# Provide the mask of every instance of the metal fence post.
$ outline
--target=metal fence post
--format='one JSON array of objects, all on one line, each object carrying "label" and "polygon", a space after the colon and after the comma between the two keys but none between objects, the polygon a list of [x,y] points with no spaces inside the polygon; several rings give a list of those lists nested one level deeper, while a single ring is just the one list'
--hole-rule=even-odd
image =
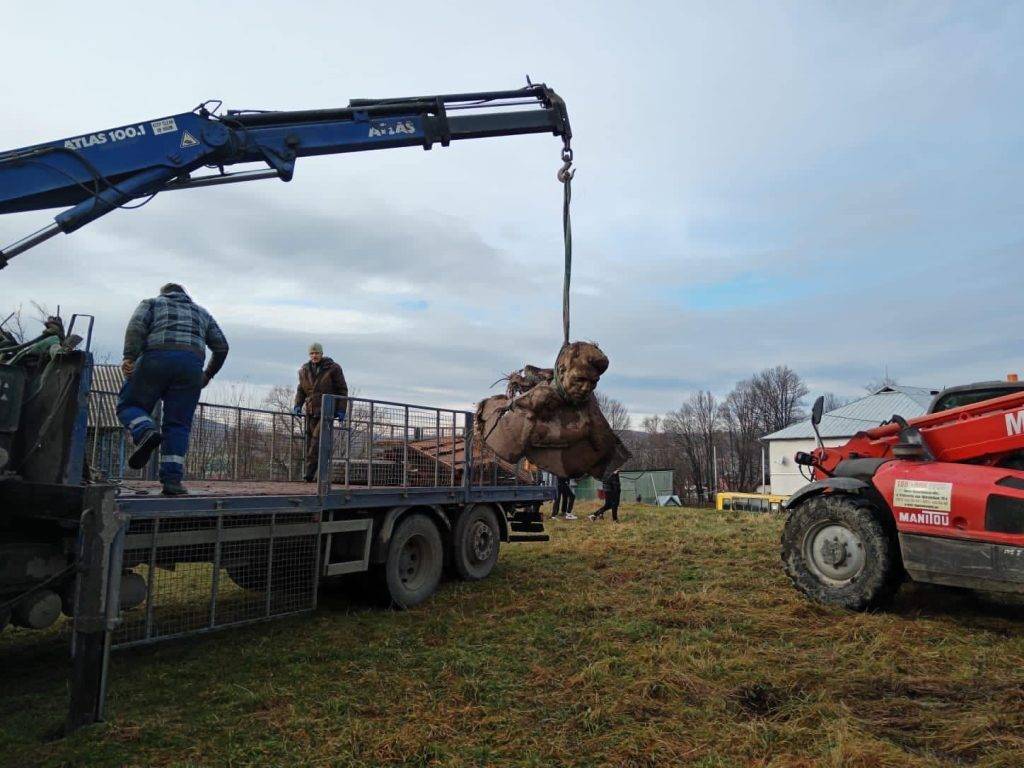
[{"label": "metal fence post", "polygon": [[374,403],[371,399],[369,414],[369,443],[368,456],[367,479],[367,487],[373,487],[373,463],[374,441]]},{"label": "metal fence post", "polygon": [[403,443],[403,455],[402,478],[402,488],[408,487],[408,475],[407,471],[408,465],[408,452],[409,430],[409,413],[408,404],[404,408]]},{"label": "metal fence post", "polygon": [[[452,427],[451,450],[451,460],[450,487],[454,488],[455,484],[456,443],[457,424],[456,423],[456,412],[452,410]],[[464,450],[466,448],[464,440]]]},{"label": "metal fence post", "polygon": [[268,478],[271,482],[274,480],[275,445],[276,443],[276,414],[271,413],[270,444],[270,454]]},{"label": "metal fence post", "polygon": [[351,401],[345,398],[344,402],[345,406],[345,428],[346,438],[345,461],[345,487],[347,488],[350,483],[350,472],[352,432],[353,412]]},{"label": "metal fence post", "polygon": [[468,492],[471,486],[473,469],[473,416],[468,413],[464,415],[465,423],[464,430],[465,428],[464,443],[465,448],[464,455],[464,477],[463,486],[466,491],[468,496]]},{"label": "metal fence post", "polygon": [[219,578],[221,567],[222,544],[223,522],[223,515],[218,515],[216,521],[216,538],[214,546],[214,557],[212,579],[209,627],[212,628],[216,626],[216,617],[219,588]]},{"label": "metal fence post", "polygon": [[265,613],[267,617],[271,617],[271,603],[273,591],[272,587],[273,569],[273,557],[275,540],[277,513],[273,512],[271,516],[270,531],[268,545],[267,570],[266,596],[265,603]]},{"label": "metal fence post", "polygon": [[233,466],[233,479],[237,480],[239,476],[239,469],[238,465],[239,461],[239,454],[241,431],[241,409],[236,407],[236,423],[234,447]]},{"label": "metal fence post", "polygon": [[[65,730],[69,733],[102,719],[110,638],[119,599],[120,571],[119,561],[115,573],[112,566],[118,558],[114,546],[123,522],[116,517],[116,488],[111,485],[98,485],[85,488],[81,532],[80,570],[77,582],[73,646],[74,650],[69,709]],[[110,583],[116,578],[116,586]]]},{"label": "metal fence post", "polygon": [[439,484],[439,471],[441,454],[440,443],[440,410],[435,409],[435,455],[434,466],[435,470],[434,475],[434,485],[436,488]]},{"label": "metal fence post", "polygon": [[335,410],[334,396],[324,395],[321,407],[319,431],[318,456],[318,494],[322,500],[329,492],[331,484],[332,466],[333,426]]},{"label": "metal fence post", "polygon": [[[190,456],[197,457],[203,461],[203,466],[198,468],[197,474],[204,478],[206,477],[208,461],[206,448],[204,444],[205,432],[205,427],[204,404],[199,402],[198,409],[198,425],[194,431],[192,437],[193,446],[200,446],[198,451],[194,449],[189,452]],[[195,459],[193,459],[193,468],[195,465]]]},{"label": "metal fence post", "polygon": [[157,516],[152,522],[151,540],[148,565],[147,591],[145,613],[144,637],[147,639],[151,637],[152,633],[154,607],[153,601],[157,570],[156,567],[157,543],[161,519]]}]

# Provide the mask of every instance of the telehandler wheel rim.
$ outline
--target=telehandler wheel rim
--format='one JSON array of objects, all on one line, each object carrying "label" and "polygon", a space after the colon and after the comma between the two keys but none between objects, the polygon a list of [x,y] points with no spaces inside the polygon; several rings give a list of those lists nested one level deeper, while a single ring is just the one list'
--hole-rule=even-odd
[{"label": "telehandler wheel rim", "polygon": [[477,564],[486,562],[492,555],[495,541],[492,529],[485,520],[478,520],[474,522],[470,532],[470,554],[472,562]]},{"label": "telehandler wheel rim", "polygon": [[405,588],[411,591],[415,591],[419,589],[426,578],[429,570],[427,563],[429,556],[429,549],[425,537],[417,534],[412,536],[403,544],[399,557],[399,578]]},{"label": "telehandler wheel rim", "polygon": [[832,585],[843,585],[853,580],[863,571],[866,560],[864,545],[860,537],[855,531],[836,521],[821,521],[809,529],[803,540],[803,557],[812,572],[825,583]]}]

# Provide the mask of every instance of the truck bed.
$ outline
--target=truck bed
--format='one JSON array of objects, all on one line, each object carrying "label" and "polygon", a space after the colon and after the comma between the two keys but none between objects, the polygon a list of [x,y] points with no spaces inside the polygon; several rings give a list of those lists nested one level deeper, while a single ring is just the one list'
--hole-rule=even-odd
[{"label": "truck bed", "polygon": [[117,505],[123,512],[198,515],[207,512],[266,509],[327,510],[376,508],[414,504],[529,503],[551,499],[554,490],[539,484],[541,473],[522,462],[512,463],[500,459],[480,441],[473,442],[473,414],[465,411],[357,398],[326,397],[323,408],[345,413],[343,420],[327,419],[331,427],[320,431],[319,467],[330,467],[330,487],[300,481],[305,473],[305,438],[302,419],[291,413],[203,403],[197,407],[184,474],[187,496],[164,497],[156,479],[157,457],[142,471],[125,466],[132,445],[116,416],[116,391],[92,389],[85,443],[90,470],[118,486]]},{"label": "truck bed", "polygon": [[547,485],[502,485],[378,487],[333,485],[322,497],[318,495],[316,483],[277,481],[235,481],[185,480],[188,495],[171,497],[160,494],[160,484],[154,481],[124,480],[119,484],[117,508],[130,513],[180,514],[191,515],[209,513],[263,509],[285,509],[317,511],[370,508],[416,504],[437,505],[493,502],[505,504],[540,503],[554,498],[554,487]]},{"label": "truck bed", "polygon": [[[190,497],[281,496],[317,496],[317,483],[269,481],[193,480],[184,483]],[[119,498],[139,498],[161,495],[161,485],[158,481],[124,480],[120,485]]]}]

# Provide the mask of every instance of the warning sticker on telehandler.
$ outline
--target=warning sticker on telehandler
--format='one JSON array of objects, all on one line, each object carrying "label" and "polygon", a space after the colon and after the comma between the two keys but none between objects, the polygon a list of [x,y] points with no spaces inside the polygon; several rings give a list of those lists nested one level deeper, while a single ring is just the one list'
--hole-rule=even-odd
[{"label": "warning sticker on telehandler", "polygon": [[947,512],[951,510],[952,483],[898,479],[895,483],[893,506],[898,507]]}]

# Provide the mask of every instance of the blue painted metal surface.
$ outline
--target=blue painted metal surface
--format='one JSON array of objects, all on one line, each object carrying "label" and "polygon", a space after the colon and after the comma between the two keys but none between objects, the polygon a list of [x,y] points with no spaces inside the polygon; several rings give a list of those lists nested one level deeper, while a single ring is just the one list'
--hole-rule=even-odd
[{"label": "blue painted metal surface", "polygon": [[239,511],[279,509],[316,512],[330,510],[357,509],[372,509],[402,505],[430,504],[443,505],[489,502],[512,503],[538,503],[554,499],[554,488],[550,486],[524,485],[520,486],[475,486],[468,490],[460,487],[372,488],[340,488],[332,490],[322,497],[313,494],[304,496],[262,495],[164,497],[159,495],[123,497],[117,500],[118,509],[135,514],[146,512],[184,516],[208,516],[212,513]]},{"label": "blue painted metal surface", "polygon": [[[72,206],[55,217],[54,224],[0,252],[0,264],[59,232],[69,233],[126,203],[167,190],[276,176],[285,181],[291,180],[298,157],[414,146],[446,145],[453,140],[534,133],[551,133],[562,137],[566,149],[572,137],[564,101],[544,85],[530,85],[525,89],[397,99],[352,101],[347,108],[294,112],[231,112],[218,116],[202,105],[196,110],[66,138],[0,153],[0,214]],[[225,173],[224,167],[250,163],[264,163],[272,172]],[[219,167],[221,172],[193,179],[192,173],[204,167]],[[456,109],[467,113],[449,116]]]},{"label": "blue painted metal surface", "polygon": [[83,468],[86,448],[86,441],[88,425],[88,413],[89,393],[91,389],[93,366],[93,355],[89,350],[81,353],[85,355],[85,360],[80,374],[77,396],[77,411],[70,442],[67,461],[63,483],[77,485],[82,483]]}]

